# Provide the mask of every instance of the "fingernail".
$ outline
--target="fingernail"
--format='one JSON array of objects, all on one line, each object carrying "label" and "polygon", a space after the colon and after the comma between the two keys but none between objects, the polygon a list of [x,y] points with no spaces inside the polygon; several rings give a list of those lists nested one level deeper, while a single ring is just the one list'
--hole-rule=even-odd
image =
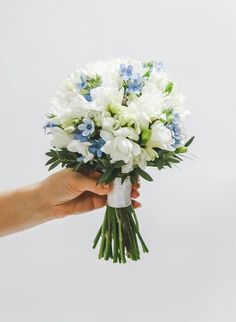
[{"label": "fingernail", "polygon": [[109,186],[109,184],[107,184],[103,183],[103,188],[107,189]]}]

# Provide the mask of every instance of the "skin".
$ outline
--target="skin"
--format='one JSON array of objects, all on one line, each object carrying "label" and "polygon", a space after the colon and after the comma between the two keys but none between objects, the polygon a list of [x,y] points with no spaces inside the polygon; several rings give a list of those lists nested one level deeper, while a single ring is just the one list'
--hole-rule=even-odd
[{"label": "skin", "polygon": [[[106,205],[107,195],[112,189],[112,184],[107,185],[101,184],[96,184],[99,173],[84,174],[72,171],[72,169],[65,169],[52,174],[42,181],[31,185],[13,190],[7,191],[0,193],[0,236],[4,236],[13,233],[38,225],[51,220],[62,218],[75,214],[79,214],[91,211],[102,207]],[[132,185],[131,197],[134,208],[140,208],[141,204],[133,199],[139,197],[139,182]]]}]

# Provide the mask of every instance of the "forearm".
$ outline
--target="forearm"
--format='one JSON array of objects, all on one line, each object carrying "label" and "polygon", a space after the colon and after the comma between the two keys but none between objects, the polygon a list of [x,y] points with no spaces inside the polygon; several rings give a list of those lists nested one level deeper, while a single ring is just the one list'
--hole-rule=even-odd
[{"label": "forearm", "polygon": [[32,185],[14,190],[5,192],[0,194],[0,237],[8,234],[23,230],[42,223],[47,221],[53,218],[47,210],[47,206],[45,202],[39,187],[41,183],[37,183]]}]

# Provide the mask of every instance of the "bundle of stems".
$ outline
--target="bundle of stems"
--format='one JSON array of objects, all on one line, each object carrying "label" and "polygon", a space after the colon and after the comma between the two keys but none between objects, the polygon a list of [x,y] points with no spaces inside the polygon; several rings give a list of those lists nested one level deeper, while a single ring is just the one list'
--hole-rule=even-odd
[{"label": "bundle of stems", "polygon": [[93,248],[97,246],[99,240],[101,237],[101,240],[98,258],[107,260],[111,259],[115,263],[126,263],[126,256],[130,259],[135,261],[140,259],[140,253],[138,239],[142,247],[144,253],[148,253],[148,249],[140,233],[138,221],[136,216],[135,211],[132,205],[129,206],[122,208],[115,208],[107,206],[103,222],[96,236],[94,241]]}]

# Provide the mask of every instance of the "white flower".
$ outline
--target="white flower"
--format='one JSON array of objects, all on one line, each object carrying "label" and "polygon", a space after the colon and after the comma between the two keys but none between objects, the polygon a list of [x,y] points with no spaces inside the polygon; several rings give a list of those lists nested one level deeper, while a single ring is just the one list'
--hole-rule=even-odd
[{"label": "white flower", "polygon": [[149,81],[149,82],[153,84],[163,92],[165,91],[167,86],[170,82],[171,81],[168,77],[167,73],[163,72],[161,72],[153,71],[150,76]]},{"label": "white flower", "polygon": [[169,95],[165,96],[164,101],[164,107],[167,108],[172,109],[176,112],[180,112],[184,110],[185,106],[185,98],[182,94],[177,91],[177,89],[174,89]]},{"label": "white flower", "polygon": [[106,142],[104,146],[101,149],[104,153],[109,154],[111,158],[111,163],[115,163],[117,161],[123,161],[127,164],[131,158],[138,155],[139,154],[141,150],[139,145],[131,140],[125,137],[119,136],[113,136],[112,133],[105,131],[101,131],[101,136]]},{"label": "white flower", "polygon": [[83,157],[83,162],[86,163],[92,159],[93,159],[94,155],[91,153],[90,153],[88,149],[91,144],[90,142],[82,142],[78,140],[73,140],[67,145],[67,149],[72,152],[76,152],[81,154],[84,158]]},{"label": "white flower", "polygon": [[123,98],[124,93],[124,89],[119,90],[119,88],[116,88],[101,86],[95,88],[90,91],[90,94],[92,98],[92,104],[91,102],[92,108],[99,110],[107,110],[110,105],[112,106],[112,105],[116,106],[119,104],[121,105]]},{"label": "white flower", "polygon": [[139,137],[139,133],[136,132],[135,129],[134,129],[130,127],[123,127],[118,129],[114,131],[113,130],[113,134],[116,136],[120,136],[125,137],[131,139],[135,141],[138,141]]},{"label": "white flower", "polygon": [[120,115],[119,114],[119,119],[122,124],[125,124],[130,123],[130,124],[134,123],[139,124],[139,127],[142,128],[147,128],[149,123],[149,118],[145,111],[139,108],[138,104],[134,101],[127,105],[129,106],[123,108]]},{"label": "white flower", "polygon": [[147,147],[151,148],[156,147],[157,147],[164,150],[173,151],[174,149],[172,145],[173,145],[175,141],[174,140],[172,137],[171,131],[167,128],[166,128],[162,122],[158,121],[156,121],[151,127],[151,136],[148,142],[147,143]]},{"label": "white flower", "polygon": [[108,116],[110,117],[104,117],[102,121],[102,126],[103,130],[106,130],[112,132],[114,130],[118,130],[116,129],[120,128],[120,122],[112,117]]},{"label": "white flower", "polygon": [[70,141],[71,139],[71,135],[70,135],[64,131],[64,130],[59,127],[51,127],[51,135],[52,133],[51,145],[58,149],[61,148],[65,148]]},{"label": "white flower", "polygon": [[155,85],[151,83],[147,83],[144,87],[143,90],[143,94],[138,98],[137,103],[139,109],[143,110],[149,118],[150,119],[158,118],[160,115],[162,111],[163,107],[163,94]]},{"label": "white flower", "polygon": [[88,110],[88,106],[89,104],[83,96],[77,93],[69,93],[71,92],[66,93],[60,92],[58,95],[51,100],[51,104],[50,113],[49,115],[55,115],[54,117],[50,117],[50,121],[58,125],[62,125],[63,127],[67,127],[68,122],[69,122],[74,118],[81,118],[85,115]]},{"label": "white flower", "polygon": [[122,167],[122,173],[127,173],[131,172],[134,168],[135,164],[136,165],[142,169],[143,169],[144,171],[147,166],[147,162],[149,161],[153,161],[158,156],[157,152],[153,149],[149,147],[145,147],[147,148],[141,148],[141,153],[134,157],[130,159],[130,161]]}]

